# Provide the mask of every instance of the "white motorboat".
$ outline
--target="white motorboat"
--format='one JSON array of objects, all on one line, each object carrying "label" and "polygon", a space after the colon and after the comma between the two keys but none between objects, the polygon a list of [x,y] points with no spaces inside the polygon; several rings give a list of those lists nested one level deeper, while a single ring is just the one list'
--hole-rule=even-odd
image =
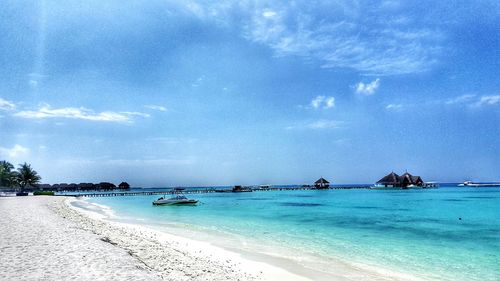
[{"label": "white motorboat", "polygon": [[153,200],[153,205],[194,205],[198,203],[198,201],[193,199],[189,199],[185,196],[184,196],[182,192],[183,188],[175,188],[173,193],[173,197],[167,198],[162,197],[154,201]]},{"label": "white motorboat", "polygon": [[464,187],[500,187],[500,183],[475,183],[471,181],[466,181],[462,184],[460,184],[457,186]]}]

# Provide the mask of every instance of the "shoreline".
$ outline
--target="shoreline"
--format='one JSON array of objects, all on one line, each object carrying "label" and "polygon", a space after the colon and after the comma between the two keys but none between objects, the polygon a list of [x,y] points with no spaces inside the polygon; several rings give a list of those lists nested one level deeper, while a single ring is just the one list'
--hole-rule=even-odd
[{"label": "shoreline", "polygon": [[[141,230],[147,230],[167,236],[171,240],[179,239],[192,243],[200,243],[209,251],[223,251],[227,254],[238,259],[245,265],[256,263],[257,267],[269,267],[272,272],[273,279],[264,276],[263,280],[276,280],[276,272],[281,272],[278,276],[284,280],[394,280],[417,281],[422,279],[408,274],[379,267],[373,265],[354,263],[348,263],[337,258],[328,257],[327,260],[305,253],[297,252],[291,249],[277,251],[275,247],[262,241],[258,244],[247,241],[240,241],[236,238],[197,230],[189,230],[171,225],[158,226],[140,222],[126,222],[113,220],[118,218],[109,207],[94,202],[90,203],[85,200],[73,198],[66,201],[68,206],[95,219],[109,223]],[[77,202],[81,206],[75,206],[69,202]],[[252,247],[257,245],[259,249]]]},{"label": "shoreline", "polygon": [[[92,231],[103,231],[111,236],[118,234],[126,236],[133,236],[133,239],[122,239],[122,237],[117,237],[112,241],[119,247],[128,250],[135,251],[134,238],[141,239],[149,239],[151,244],[147,255],[143,256],[138,252],[136,257],[146,264],[152,265],[152,270],[158,271],[162,277],[169,277],[168,274],[162,274],[166,271],[159,265],[164,258],[165,250],[170,250],[178,253],[180,252],[191,260],[185,263],[190,268],[197,267],[200,262],[204,264],[208,262],[212,267],[211,271],[221,271],[225,277],[211,275],[201,278],[191,276],[190,280],[279,280],[306,281],[311,279],[291,273],[283,269],[264,262],[246,259],[239,253],[233,252],[223,248],[215,246],[208,242],[191,239],[164,232],[142,225],[106,220],[110,213],[104,214],[98,212],[86,210],[81,207],[76,207],[70,203],[80,200],[72,197],[67,199],[63,202],[68,211],[78,212],[77,213],[84,224],[91,223]],[[101,204],[100,207],[106,207]]]},{"label": "shoreline", "polygon": [[[10,270],[0,273],[0,279],[11,280],[17,279],[30,280],[39,280],[51,275],[51,280],[91,280],[108,280],[110,275],[115,280],[128,280],[132,277],[137,280],[285,280],[297,281],[318,280],[419,280],[414,277],[374,268],[348,268],[344,265],[335,263],[325,263],[330,272],[324,272],[293,263],[285,257],[266,255],[250,249],[240,250],[224,247],[211,241],[202,241],[173,234],[143,225],[113,221],[106,218],[113,215],[112,210],[102,205],[94,210],[87,210],[70,204],[81,200],[71,197],[32,196],[21,198],[1,198],[0,210],[4,213],[1,223],[8,226],[0,243],[0,248],[5,254],[0,260],[4,264],[9,265]],[[33,271],[32,266],[26,269],[24,264],[40,261],[44,266]],[[61,265],[69,265],[62,271]],[[106,275],[106,279],[98,278]]]},{"label": "shoreline", "polygon": [[4,267],[0,274],[0,280],[281,280],[304,281],[309,279],[290,273],[280,268],[264,263],[244,259],[239,255],[203,242],[196,241],[153,230],[142,226],[106,221],[102,220],[103,216],[81,212],[70,206],[68,202],[76,199],[72,198],[45,196],[30,197],[21,197],[0,198],[0,223],[6,227],[0,234],[0,262]]}]

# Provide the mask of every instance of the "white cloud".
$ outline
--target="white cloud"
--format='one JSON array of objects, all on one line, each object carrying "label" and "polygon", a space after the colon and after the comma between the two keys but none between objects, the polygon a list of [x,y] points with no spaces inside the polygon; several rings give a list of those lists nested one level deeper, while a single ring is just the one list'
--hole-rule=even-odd
[{"label": "white cloud", "polygon": [[286,130],[296,130],[311,129],[315,130],[330,129],[337,129],[341,128],[344,123],[343,121],[331,120],[322,119],[316,121],[310,122],[306,122],[291,126],[285,127]]},{"label": "white cloud", "polygon": [[500,104],[500,95],[486,95],[480,96],[473,94],[466,94],[464,95],[458,96],[454,98],[448,99],[445,103],[445,104],[450,105],[466,105],[473,108],[476,108],[489,105],[493,105]]},{"label": "white cloud", "polygon": [[343,138],[335,140],[332,142],[337,145],[342,146],[350,144],[351,140],[347,138]]},{"label": "white cloud", "polygon": [[335,105],[335,98],[333,97],[329,97],[325,100],[325,104],[324,108],[333,108]]},{"label": "white cloud", "polygon": [[378,78],[373,81],[369,83],[367,83],[359,82],[359,83],[355,85],[355,92],[359,94],[366,95],[370,95],[374,94],[377,89],[379,88],[380,84],[380,78],[379,80]]},{"label": "white cloud", "polygon": [[313,99],[312,99],[310,104],[312,108],[317,109],[321,108],[326,109],[333,108],[335,105],[335,98],[330,96],[331,97],[323,96],[317,96]]},{"label": "white cloud", "polygon": [[4,158],[12,159],[19,158],[19,157],[27,155],[29,153],[29,149],[18,144],[17,144],[10,148],[0,147],[0,157]]},{"label": "white cloud", "polygon": [[401,104],[388,104],[385,108],[386,110],[399,111],[403,109],[403,105]]},{"label": "white cloud", "polygon": [[473,94],[465,94],[467,95],[462,95],[448,100],[444,103],[448,104],[452,104],[465,103],[469,102],[474,98],[477,96]]},{"label": "white cloud", "polygon": [[318,96],[311,101],[311,106],[314,108],[319,108],[325,97],[323,96]]},{"label": "white cloud", "polygon": [[92,121],[103,122],[132,122],[134,116],[149,117],[149,115],[144,113],[136,112],[118,112],[106,111],[97,113],[92,110],[81,107],[79,108],[69,107],[56,109],[52,109],[49,105],[42,105],[38,110],[34,111],[20,111],[14,114],[14,116],[24,118],[34,119],[57,118],[79,119]]},{"label": "white cloud", "polygon": [[203,76],[198,77],[195,82],[194,82],[190,85],[193,87],[198,87],[202,84],[205,79],[205,75],[201,75]]},{"label": "white cloud", "polygon": [[265,10],[262,12],[262,16],[266,17],[267,18],[273,17],[277,15],[278,14],[274,11],[270,10]]},{"label": "white cloud", "polygon": [[0,98],[0,110],[12,110],[16,108],[15,104],[9,101],[2,98]]},{"label": "white cloud", "polygon": [[33,72],[28,75],[29,77],[29,82],[28,80],[29,85],[33,88],[37,88],[38,86],[47,76],[39,73]]},{"label": "white cloud", "polygon": [[[374,3],[368,8],[355,1],[317,1],[313,7],[308,1],[294,1],[293,4],[274,2],[270,4],[253,3],[246,9],[250,11],[249,18],[241,17],[245,28],[245,37],[249,40],[266,45],[272,49],[277,56],[298,56],[310,61],[318,62],[323,68],[351,68],[364,74],[375,75],[392,75],[425,72],[437,63],[437,59],[443,50],[444,37],[438,26],[424,25],[410,26],[415,20],[413,16],[404,13],[396,14],[381,5]],[[329,16],[324,18],[324,11],[329,11]],[[398,20],[381,21],[380,18]],[[245,8],[243,4],[239,6]]]},{"label": "white cloud", "polygon": [[[180,16],[196,17],[200,20],[239,31],[241,35],[251,41],[267,46],[278,56],[298,56],[328,68],[349,68],[364,74],[379,75],[404,74],[426,71],[432,67],[442,55],[447,38],[443,31],[443,16],[449,16],[448,9],[433,9],[417,12],[411,7],[411,1],[398,1],[398,5],[389,5],[384,1],[369,1],[365,2],[340,0],[332,1],[315,1],[313,5],[307,0],[286,1],[208,1],[191,0],[187,1],[147,1],[161,4],[158,8],[176,22]],[[130,25],[137,29],[145,28],[138,24],[138,16],[134,4],[125,4],[118,14],[113,5],[98,5],[104,11],[95,15],[98,20],[102,15],[121,15],[125,20],[119,25],[125,32]],[[80,16],[85,13],[76,9],[62,9],[71,15]],[[58,17],[57,23],[65,23],[65,17]]]},{"label": "white cloud", "polygon": [[500,103],[500,95],[492,95],[488,96],[482,96],[476,104],[477,106],[488,105],[494,105]]},{"label": "white cloud", "polygon": [[134,112],[124,111],[125,112],[120,112],[117,114],[122,114],[132,116],[137,116],[141,117],[148,118],[151,116],[150,114],[138,112]]},{"label": "white cloud", "polygon": [[335,129],[340,128],[343,122],[334,120],[320,120],[307,124],[307,127],[311,129]]},{"label": "white cloud", "polygon": [[167,110],[167,108],[163,106],[155,105],[145,105],[144,107],[154,110],[163,111],[161,112],[166,112]]}]

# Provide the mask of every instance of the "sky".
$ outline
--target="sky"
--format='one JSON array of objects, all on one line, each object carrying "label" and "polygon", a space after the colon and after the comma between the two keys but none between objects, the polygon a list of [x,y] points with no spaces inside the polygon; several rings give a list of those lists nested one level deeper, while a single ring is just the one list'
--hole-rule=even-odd
[{"label": "sky", "polygon": [[466,180],[483,181],[500,181],[500,1],[333,1],[98,1],[2,0],[0,6],[0,159],[16,164],[27,162],[41,175],[43,183],[121,181],[143,187],[254,184],[296,184],[311,183],[322,176],[335,184],[373,183],[391,171],[398,173],[411,172],[427,181],[458,182]]}]

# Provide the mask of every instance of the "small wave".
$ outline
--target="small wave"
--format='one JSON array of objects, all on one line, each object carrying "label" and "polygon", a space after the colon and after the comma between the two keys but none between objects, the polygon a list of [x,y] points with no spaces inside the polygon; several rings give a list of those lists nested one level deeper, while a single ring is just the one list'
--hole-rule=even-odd
[{"label": "small wave", "polygon": [[100,204],[91,202],[85,199],[78,199],[80,200],[75,200],[70,202],[70,204],[74,207],[81,209],[85,211],[91,212],[107,218],[111,218],[116,217],[114,210],[113,210],[109,207],[105,205]]}]

